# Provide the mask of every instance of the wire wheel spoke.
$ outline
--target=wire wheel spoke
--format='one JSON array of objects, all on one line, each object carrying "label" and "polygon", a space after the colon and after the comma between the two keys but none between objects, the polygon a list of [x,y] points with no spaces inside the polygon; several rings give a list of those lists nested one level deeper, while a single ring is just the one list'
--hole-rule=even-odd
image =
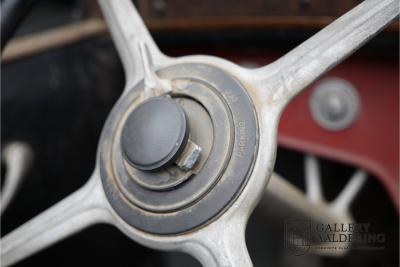
[{"label": "wire wheel spoke", "polygon": [[19,186],[23,181],[25,176],[29,169],[32,164],[33,158],[33,154],[32,150],[29,145],[21,142],[14,142],[10,144],[7,144],[2,152],[2,156],[5,163],[7,170],[4,179],[4,183],[1,189],[0,198],[0,206],[1,204],[0,215],[4,212],[18,191]]},{"label": "wire wheel spoke", "polygon": [[[261,202],[262,207],[268,208],[268,204],[272,202],[282,211],[278,213],[285,218],[294,218],[309,221],[315,224],[351,223],[354,221],[351,210],[351,205],[353,201],[362,189],[367,179],[367,173],[363,170],[356,170],[342,190],[338,194],[334,200],[330,201],[325,200],[323,192],[322,181],[320,173],[320,165],[318,160],[315,156],[307,154],[304,159],[305,179],[305,193],[298,188],[277,174],[273,174]],[[322,250],[318,249],[314,250],[314,253],[329,256],[342,256],[349,251],[345,249],[341,250],[331,249],[332,243],[325,243],[311,236],[302,238],[312,238],[311,242],[320,244],[318,245],[328,247]],[[338,243],[337,246],[350,246],[351,244],[344,243],[342,244]]]}]

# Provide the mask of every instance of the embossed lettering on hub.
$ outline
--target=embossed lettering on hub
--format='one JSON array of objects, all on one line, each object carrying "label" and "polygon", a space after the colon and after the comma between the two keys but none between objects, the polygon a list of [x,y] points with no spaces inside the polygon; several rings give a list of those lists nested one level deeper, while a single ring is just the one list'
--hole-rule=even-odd
[{"label": "embossed lettering on hub", "polygon": [[247,133],[246,124],[244,121],[240,121],[238,124],[238,147],[239,147],[237,155],[240,157],[242,157],[246,150],[247,144]]}]

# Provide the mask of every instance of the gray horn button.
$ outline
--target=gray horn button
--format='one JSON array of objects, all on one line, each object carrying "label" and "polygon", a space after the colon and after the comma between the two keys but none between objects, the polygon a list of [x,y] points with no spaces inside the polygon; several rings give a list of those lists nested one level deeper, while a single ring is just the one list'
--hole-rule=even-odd
[{"label": "gray horn button", "polygon": [[167,97],[154,97],[144,102],[134,109],[128,117],[122,131],[121,142],[121,146],[125,159],[133,166],[138,169],[145,171],[154,171],[159,170],[172,164],[182,151],[186,144],[188,139],[189,132],[184,111],[176,102]]}]

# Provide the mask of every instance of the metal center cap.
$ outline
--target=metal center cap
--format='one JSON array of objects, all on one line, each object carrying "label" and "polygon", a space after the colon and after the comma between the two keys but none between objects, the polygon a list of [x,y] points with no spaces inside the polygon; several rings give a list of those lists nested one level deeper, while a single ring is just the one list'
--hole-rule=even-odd
[{"label": "metal center cap", "polygon": [[169,98],[165,97],[154,97],[144,102],[134,109],[128,117],[122,130],[121,141],[121,146],[125,159],[135,168],[145,171],[152,171],[159,170],[173,163],[180,154],[187,143],[189,132],[185,114],[182,108],[176,102]]}]

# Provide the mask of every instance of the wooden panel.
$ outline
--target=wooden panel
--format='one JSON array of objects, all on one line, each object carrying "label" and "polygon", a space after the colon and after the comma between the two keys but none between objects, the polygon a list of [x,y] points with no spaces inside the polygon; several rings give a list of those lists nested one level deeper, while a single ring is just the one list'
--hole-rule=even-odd
[{"label": "wooden panel", "polygon": [[346,12],[362,1],[360,0],[340,1],[334,0],[218,0],[204,0],[200,1],[196,0],[139,0],[139,9],[146,19],[163,18],[204,18],[217,17],[223,19],[223,17],[241,16],[292,15],[323,16],[337,16]]},{"label": "wooden panel", "polygon": [[[198,30],[221,29],[254,28],[268,28],[272,29],[287,28],[321,28],[360,3],[363,0],[350,0],[346,1],[330,0],[200,0],[137,0],[138,8],[146,23],[152,31],[177,30]],[[398,22],[396,25],[391,27],[392,32],[398,30]]]}]

